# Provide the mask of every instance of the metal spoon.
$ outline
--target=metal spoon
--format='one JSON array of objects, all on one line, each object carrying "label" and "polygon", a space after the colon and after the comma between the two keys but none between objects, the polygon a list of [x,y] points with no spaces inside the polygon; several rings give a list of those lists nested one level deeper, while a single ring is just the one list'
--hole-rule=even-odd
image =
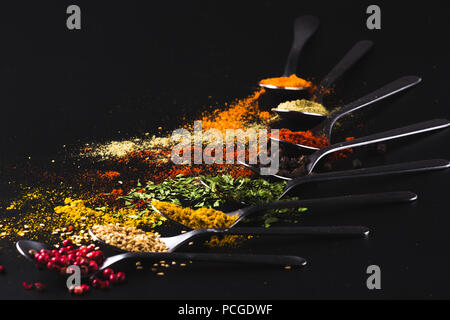
[{"label": "metal spoon", "polygon": [[[415,76],[406,76],[396,80],[373,92],[341,108],[327,116],[323,115],[319,115],[323,117],[323,121],[310,130],[315,137],[322,137],[331,142],[331,135],[334,124],[342,117],[352,112],[372,104],[420,83],[422,78]],[[273,138],[270,139],[276,140],[283,144],[291,145],[309,152],[319,150],[319,148],[302,144],[297,144]],[[284,114],[289,117],[289,115],[297,118],[304,113],[296,111],[290,111],[286,110]]]},{"label": "metal spoon", "polygon": [[[99,271],[109,267],[121,261],[132,259],[155,261],[167,260],[172,261],[196,261],[209,262],[230,263],[281,266],[296,266],[301,267],[306,265],[307,261],[303,258],[298,256],[276,255],[235,254],[222,254],[200,253],[152,253],[129,252],[107,257],[101,266],[99,266]],[[35,262],[34,257],[29,254],[30,250],[40,251],[42,249],[53,249],[49,245],[35,241],[25,240],[21,240],[16,243],[16,247],[20,254],[30,261]]]},{"label": "metal spoon", "polygon": [[[369,228],[362,226],[325,226],[321,227],[282,227],[260,228],[256,227],[244,228],[218,229],[202,229],[192,230],[175,236],[167,237],[159,237],[158,239],[164,243],[168,249],[168,252],[174,252],[181,246],[186,243],[188,243],[199,237],[218,235],[239,235],[244,236],[265,235],[269,235],[273,236],[278,235],[286,235],[299,236],[303,235],[310,236],[326,236],[365,237],[369,235]],[[111,246],[101,239],[90,229],[89,232],[92,238],[104,245]],[[114,247],[115,248],[122,251],[120,248]]]},{"label": "metal spoon", "polygon": [[[321,82],[318,87],[318,91],[315,95],[312,100],[322,104],[324,96],[331,85],[337,80],[349,69],[357,62],[370,50],[374,43],[368,40],[364,40],[356,43],[344,57],[329,73]],[[293,111],[278,109],[271,109],[284,118],[289,118],[295,120],[307,120],[307,119],[324,117],[324,115],[320,114],[305,112]]]},{"label": "metal spoon", "polygon": [[305,166],[305,170],[306,174],[310,174],[321,159],[325,156],[334,152],[357,147],[376,143],[396,139],[403,137],[441,129],[448,127],[450,123],[447,119],[435,119],[419,123],[378,133],[348,141],[343,142],[331,145],[325,148],[321,149],[306,157]]},{"label": "metal spoon", "polygon": [[[391,165],[377,166],[366,168],[329,172],[325,173],[316,173],[295,178],[287,177],[276,174],[270,176],[278,179],[288,181],[283,193],[279,199],[283,198],[288,192],[295,188],[306,184],[325,181],[342,180],[355,178],[359,178],[379,176],[385,176],[402,174],[423,172],[440,170],[445,169],[450,167],[450,163],[448,160],[440,159],[434,159],[428,160],[400,163]],[[240,163],[259,175],[262,175],[259,167],[240,162]]]},{"label": "metal spoon", "polygon": [[342,59],[324,78],[321,82],[318,87],[318,92],[315,96],[313,100],[318,103],[323,104],[323,98],[332,84],[336,82],[342,75],[359,61],[373,46],[375,42],[368,40],[363,40],[356,43],[348,53]]},{"label": "metal spoon", "polygon": [[356,178],[360,178],[382,176],[386,176],[403,174],[423,172],[442,170],[450,167],[450,163],[448,160],[440,159],[435,159],[431,160],[427,160],[401,163],[397,164],[380,166],[358,169],[324,173],[314,174],[292,179],[286,185],[282,194],[279,199],[281,199],[292,190],[303,185],[316,182],[351,179]]},{"label": "metal spoon", "polygon": [[[403,137],[441,129],[448,127],[450,123],[447,119],[435,119],[419,123],[378,133],[348,141],[343,142],[331,145],[317,151],[310,155],[304,157],[303,163],[304,165],[304,175],[309,175],[313,170],[319,161],[326,155],[339,151],[347,149],[376,143],[396,139]],[[278,169],[272,168],[277,171],[271,172],[271,168],[265,168],[268,176],[274,176],[282,179],[282,177],[277,175]],[[238,162],[259,173],[261,168],[256,168],[240,161]]]},{"label": "metal spoon", "polygon": [[[375,205],[410,202],[417,200],[417,195],[408,191],[401,191],[399,192],[392,192],[342,196],[304,200],[282,201],[260,204],[243,208],[230,212],[224,213],[233,217],[238,217],[235,221],[229,228],[233,227],[244,219],[254,214],[274,209],[297,208],[317,208],[343,206]],[[188,226],[186,226],[174,220],[164,213],[157,209],[152,205],[153,210],[154,210],[169,220],[182,227],[191,230],[193,229]]]},{"label": "metal spoon", "polygon": [[[306,43],[316,31],[319,25],[319,21],[316,17],[307,15],[305,16],[301,16],[296,19],[294,23],[294,38],[290,52],[287,61],[283,75],[283,77],[288,77],[291,75],[296,73],[298,61],[298,58],[303,48]],[[298,90],[304,90],[309,88],[299,87],[281,87],[259,83],[260,86],[271,89]]]}]

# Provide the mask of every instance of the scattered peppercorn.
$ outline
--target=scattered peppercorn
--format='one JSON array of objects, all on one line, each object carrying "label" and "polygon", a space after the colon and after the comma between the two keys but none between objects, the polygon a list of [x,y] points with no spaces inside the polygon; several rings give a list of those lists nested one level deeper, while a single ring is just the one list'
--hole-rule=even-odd
[{"label": "scattered peppercorn", "polygon": [[354,159],[352,162],[352,164],[353,168],[357,169],[362,167],[362,163],[360,159]]},{"label": "scattered peppercorn", "polygon": [[37,282],[33,284],[35,289],[38,291],[44,291],[46,287],[45,286],[43,283]]},{"label": "scattered peppercorn", "polygon": [[23,286],[25,290],[29,291],[32,290],[33,286],[33,284],[28,284],[27,282],[23,282],[22,285]]}]

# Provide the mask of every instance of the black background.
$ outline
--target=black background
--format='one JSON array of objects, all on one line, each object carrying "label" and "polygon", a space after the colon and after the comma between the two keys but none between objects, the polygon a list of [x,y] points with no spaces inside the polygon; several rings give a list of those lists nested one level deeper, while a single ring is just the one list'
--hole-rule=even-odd
[{"label": "black background", "polygon": [[[371,31],[366,28],[366,9],[371,1],[246,1],[232,2],[192,1],[166,2],[121,1],[45,1],[2,3],[0,14],[0,104],[2,112],[0,119],[1,159],[7,164],[31,156],[51,159],[65,145],[78,145],[85,142],[128,137],[155,131],[158,125],[170,130],[182,122],[181,115],[186,114],[193,119],[209,106],[249,95],[260,78],[281,75],[292,37],[292,21],[300,14],[314,14],[322,20],[320,28],[303,52],[299,65],[299,75],[320,80],[357,40],[368,39],[375,41],[374,50],[340,82],[335,95],[344,101],[350,101],[401,76],[413,74],[423,77],[423,82],[415,88],[377,105],[377,112],[367,127],[373,132],[434,118],[450,118],[446,59],[450,51],[446,35],[449,25],[445,1],[410,2],[402,1],[377,1],[382,10],[382,30]],[[447,198],[449,172],[438,172],[393,179],[375,179],[343,184],[327,184],[312,190],[305,190],[304,197],[397,190],[410,190],[419,194],[419,200],[414,204],[341,212],[336,210],[313,213],[303,220],[305,225],[368,225],[373,232],[368,240],[300,241],[293,239],[273,242],[259,241],[243,246],[241,252],[292,254],[303,256],[311,263],[303,270],[291,271],[232,266],[195,265],[185,270],[173,270],[164,277],[157,277],[150,273],[129,272],[129,284],[108,292],[95,292],[89,298],[223,298],[227,299],[368,298],[449,298],[450,268]],[[37,271],[17,255],[11,245],[5,242],[0,252],[0,261],[9,271],[0,278],[0,298],[68,298],[63,281],[50,274]],[[387,163],[434,158],[449,158],[448,130],[389,146],[389,153],[378,161]],[[66,27],[66,9],[69,4],[78,4],[82,11],[82,31],[69,31]],[[366,268],[374,263],[382,269],[382,290],[369,291],[366,287]],[[25,292],[20,282],[40,279],[48,285],[47,293]]]}]

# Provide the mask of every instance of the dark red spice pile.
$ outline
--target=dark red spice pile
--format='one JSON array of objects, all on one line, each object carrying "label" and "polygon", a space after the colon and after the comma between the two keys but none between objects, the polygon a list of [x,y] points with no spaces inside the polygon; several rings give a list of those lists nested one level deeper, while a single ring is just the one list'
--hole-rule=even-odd
[{"label": "dark red spice pile", "polygon": [[291,143],[304,145],[321,149],[331,144],[328,140],[321,137],[315,137],[311,131],[297,131],[295,132],[288,129],[279,129],[279,136],[280,140],[286,141]]}]

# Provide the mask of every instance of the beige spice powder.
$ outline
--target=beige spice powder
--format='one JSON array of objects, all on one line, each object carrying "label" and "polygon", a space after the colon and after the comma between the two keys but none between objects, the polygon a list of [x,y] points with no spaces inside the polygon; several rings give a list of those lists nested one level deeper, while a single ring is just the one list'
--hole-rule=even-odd
[{"label": "beige spice powder", "polygon": [[164,243],[158,239],[158,235],[144,232],[145,231],[132,227],[124,227],[117,225],[96,225],[92,227],[92,231],[96,237],[108,244],[119,248],[126,251],[135,252],[166,252],[169,250]]}]

